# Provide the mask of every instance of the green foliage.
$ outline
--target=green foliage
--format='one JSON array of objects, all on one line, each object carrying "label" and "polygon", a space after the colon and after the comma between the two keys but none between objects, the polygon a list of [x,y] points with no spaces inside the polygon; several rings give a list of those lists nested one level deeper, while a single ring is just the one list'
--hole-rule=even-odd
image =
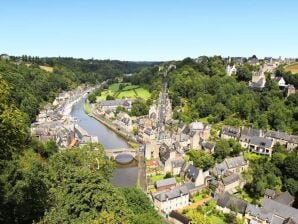
[{"label": "green foliage", "polygon": [[224,139],[220,139],[216,144],[215,149],[215,153],[214,155],[217,160],[220,161],[224,160],[226,157],[231,156],[238,156],[242,150],[241,146],[239,142],[233,139],[226,140]]},{"label": "green foliage", "polygon": [[[248,85],[246,81],[251,80],[251,73],[255,68],[247,64],[240,66],[236,77],[226,77],[224,69],[225,65],[223,60],[219,57],[201,57],[199,63],[194,62],[192,59],[188,58],[177,64],[177,69],[172,71],[168,74],[169,82],[169,94],[173,102],[174,114],[174,119],[179,119],[185,122],[189,122],[207,117],[209,123],[219,123],[223,121],[226,124],[234,124],[237,126],[243,123],[252,125],[256,128],[267,129],[272,129],[297,133],[298,131],[298,123],[296,120],[298,108],[295,100],[295,96],[290,97],[287,101],[275,82],[268,78],[263,92],[254,92]],[[152,86],[155,79],[158,80],[156,76],[151,82]]]},{"label": "green foliage", "polygon": [[206,216],[200,213],[201,212],[196,212],[195,210],[192,210],[188,211],[186,215],[191,221],[191,223],[196,224],[211,224],[211,223],[210,219]]},{"label": "green foliage", "polygon": [[131,116],[140,116],[147,115],[149,112],[149,108],[145,101],[143,100],[137,100],[136,102],[135,100],[132,104],[131,113],[130,111]]},{"label": "green foliage", "polygon": [[0,92],[0,174],[6,160],[11,160],[13,153],[18,152],[24,147],[29,140],[29,134],[28,129],[26,125],[26,118],[25,114],[18,109],[13,103],[9,86],[0,76],[0,87],[1,85]]},{"label": "green foliage", "polygon": [[209,153],[203,151],[193,150],[194,149],[187,151],[187,155],[189,155],[189,159],[194,162],[194,166],[198,167],[204,170],[207,170],[215,165],[215,162],[213,158]]},{"label": "green foliage", "polygon": [[132,223],[138,224],[139,223],[150,224],[154,224],[161,223],[161,219],[160,218],[145,194],[140,190],[135,188],[125,188],[121,190],[123,194],[125,197],[128,207],[132,212],[133,214]]},{"label": "green foliage", "polygon": [[93,93],[92,93],[88,95],[88,99],[90,103],[95,103],[97,98],[97,95]]},{"label": "green foliage", "polygon": [[106,100],[115,100],[115,97],[110,95],[107,95],[106,98]]},{"label": "green foliage", "polygon": [[252,72],[248,64],[245,64],[240,66],[237,68],[236,77],[237,75],[237,80],[240,81],[245,81],[247,82],[251,80],[252,76]]}]

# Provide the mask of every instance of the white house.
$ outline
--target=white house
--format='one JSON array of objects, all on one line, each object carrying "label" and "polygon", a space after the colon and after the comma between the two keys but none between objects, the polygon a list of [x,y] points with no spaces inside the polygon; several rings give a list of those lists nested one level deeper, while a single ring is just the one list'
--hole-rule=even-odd
[{"label": "white house", "polygon": [[189,191],[187,187],[188,186],[183,185],[178,187],[177,187],[168,191],[162,192],[157,194],[153,196],[153,200],[155,208],[159,211],[168,214],[173,210],[180,209],[185,207],[188,206],[189,202]]}]

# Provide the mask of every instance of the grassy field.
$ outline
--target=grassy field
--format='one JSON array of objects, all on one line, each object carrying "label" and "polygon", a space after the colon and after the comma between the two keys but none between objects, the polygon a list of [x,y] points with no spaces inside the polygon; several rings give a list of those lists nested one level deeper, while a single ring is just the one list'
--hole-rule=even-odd
[{"label": "grassy field", "polygon": [[46,66],[39,66],[40,68],[48,72],[51,72],[52,73],[54,69],[52,68],[54,67]]},{"label": "grassy field", "polygon": [[292,65],[285,66],[285,70],[288,71],[292,72],[294,74],[298,74],[298,63],[293,63],[295,64],[290,64]]},{"label": "grassy field", "polygon": [[110,95],[116,98],[116,99],[131,98],[142,98],[146,100],[149,98],[150,98],[151,95],[148,90],[136,85],[132,85],[129,83],[122,83],[126,85],[122,90],[119,89],[120,83],[116,83],[109,86],[108,90],[105,90],[101,92],[101,96],[99,96],[97,97],[97,101],[101,101],[106,99],[107,95]]}]

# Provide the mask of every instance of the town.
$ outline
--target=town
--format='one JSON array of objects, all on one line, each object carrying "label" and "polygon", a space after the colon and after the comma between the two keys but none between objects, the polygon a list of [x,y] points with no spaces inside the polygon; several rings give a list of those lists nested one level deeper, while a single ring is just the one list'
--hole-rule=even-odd
[{"label": "town", "polygon": [[277,1],[223,1],[219,0],[203,1],[198,0],[178,1],[44,1],[31,0],[27,1],[1,1],[0,21],[2,33],[0,44],[0,224],[235,224],[298,224],[298,28],[298,1],[289,0]]},{"label": "town", "polygon": [[[266,189],[262,199],[257,203],[249,202],[238,196],[246,181],[242,174],[248,171],[249,161],[246,157],[251,154],[270,157],[276,145],[283,146],[289,153],[298,148],[298,136],[279,131],[255,129],[250,127],[223,126],[220,131],[214,133],[210,124],[197,121],[188,124],[172,118],[173,114],[172,107],[167,88],[167,73],[177,67],[173,63],[166,67],[160,66],[159,71],[163,78],[162,89],[157,100],[150,106],[148,115],[139,117],[129,115],[135,98],[130,98],[103,100],[88,106],[93,109],[91,114],[99,118],[114,130],[127,138],[140,144],[139,151],[145,158],[145,182],[143,189],[148,195],[157,211],[171,221],[178,223],[189,223],[188,218],[182,213],[199,205],[204,207],[215,202],[217,211],[227,214],[231,213],[248,223],[289,223],[298,221],[298,210],[292,207],[295,197],[287,192],[276,191],[272,189]],[[213,155],[217,144],[221,139],[227,141],[232,140],[240,144],[242,151],[236,156],[226,158],[221,162],[207,168],[196,167],[190,156],[194,152],[202,152],[209,155]],[[291,63],[294,59],[282,59],[265,58],[259,72],[254,73],[249,86],[256,91],[260,91],[264,88],[266,79],[264,73],[269,72],[273,74],[279,63]],[[288,96],[296,92],[292,85],[287,85],[283,79],[271,76],[272,80],[277,83],[281,90]],[[234,75],[238,65],[242,63],[243,58],[227,58],[228,65],[226,70],[227,76]],[[254,65],[259,63],[258,59],[252,58],[247,61]],[[232,60],[236,62],[231,68],[230,64]]]}]

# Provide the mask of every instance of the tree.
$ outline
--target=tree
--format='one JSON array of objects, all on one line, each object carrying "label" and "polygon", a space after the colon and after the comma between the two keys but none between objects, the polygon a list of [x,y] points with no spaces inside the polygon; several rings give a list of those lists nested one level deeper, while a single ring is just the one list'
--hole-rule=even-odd
[{"label": "tree", "polygon": [[191,221],[192,224],[211,224],[211,223],[210,219],[206,216],[194,210],[190,210],[186,215]]},{"label": "tree", "polygon": [[94,93],[90,93],[92,94],[89,94],[88,99],[90,103],[95,103],[97,99],[97,97]]},{"label": "tree", "polygon": [[141,190],[134,188],[126,188],[122,189],[122,192],[125,197],[127,204],[128,207],[132,210],[133,214],[132,223],[139,224],[137,223],[152,224],[156,224],[161,223],[161,220],[157,213],[148,199],[148,198]]},{"label": "tree", "polygon": [[39,155],[30,150],[26,150],[22,156],[18,160],[14,160],[8,163],[3,173],[0,177],[0,182],[4,183],[4,200],[0,202],[0,219],[1,223],[32,223],[33,220],[38,221],[43,215],[47,208],[49,208],[49,196],[48,192],[51,183],[48,177],[48,168]]},{"label": "tree", "polygon": [[131,116],[140,116],[147,115],[149,112],[149,108],[146,103],[146,102],[142,100],[138,100],[132,103],[131,113],[130,111]]},{"label": "tree", "polygon": [[243,66],[239,66],[237,69],[236,76],[237,76],[237,80],[242,81],[250,81],[252,77],[252,73],[247,65],[241,65]]},{"label": "tree", "polygon": [[115,100],[115,97],[111,96],[112,95],[107,95],[106,98],[106,100]]},{"label": "tree", "polygon": [[210,168],[214,166],[215,162],[212,156],[213,155],[208,154],[207,152],[194,150],[192,149],[187,152],[187,155],[189,155],[189,159],[194,162],[194,166],[198,167],[204,170],[208,170]]},{"label": "tree", "polygon": [[287,158],[285,158],[284,162],[285,176],[288,178],[295,178],[293,179],[298,180],[298,158],[297,154],[293,153],[287,156]]},{"label": "tree", "polygon": [[26,117],[24,113],[17,109],[11,100],[10,89],[7,83],[0,77],[0,84],[1,88],[0,89],[0,174],[3,167],[4,161],[12,158],[13,153],[18,152],[25,146],[29,139],[29,134],[28,129],[26,123]]}]

